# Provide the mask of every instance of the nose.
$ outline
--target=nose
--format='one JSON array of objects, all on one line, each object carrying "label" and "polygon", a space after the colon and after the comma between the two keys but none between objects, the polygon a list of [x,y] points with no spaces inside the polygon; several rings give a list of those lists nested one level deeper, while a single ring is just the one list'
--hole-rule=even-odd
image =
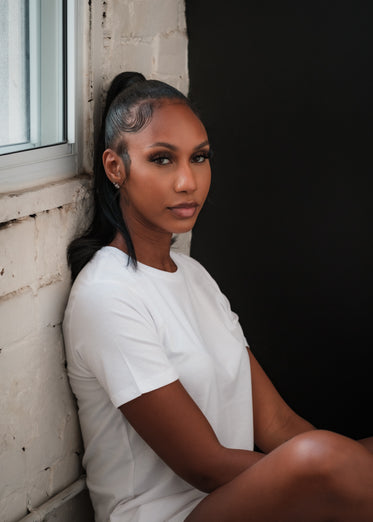
[{"label": "nose", "polygon": [[188,193],[193,192],[197,189],[197,184],[196,177],[191,164],[189,162],[184,164],[180,165],[177,171],[175,180],[175,184],[174,184],[176,192],[184,192]]}]

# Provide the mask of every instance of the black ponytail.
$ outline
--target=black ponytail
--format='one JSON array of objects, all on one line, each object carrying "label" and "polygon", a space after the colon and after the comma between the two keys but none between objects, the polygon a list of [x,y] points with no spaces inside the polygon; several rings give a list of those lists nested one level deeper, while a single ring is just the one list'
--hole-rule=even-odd
[{"label": "black ponytail", "polygon": [[87,231],[83,236],[72,241],[68,248],[68,262],[71,268],[72,277],[73,281],[81,270],[92,258],[97,251],[111,242],[119,230],[125,241],[130,262],[136,267],[137,262],[135,250],[120,207],[119,196],[119,190],[115,188],[106,175],[102,160],[103,151],[108,148],[114,149],[123,160],[127,178],[130,173],[130,159],[127,149],[125,134],[129,132],[138,132],[151,121],[156,100],[176,99],[190,106],[190,102],[181,92],[167,84],[156,80],[146,80],[142,74],[134,72],[124,72],[115,77],[108,91],[99,134],[94,153],[94,212],[92,222]]}]

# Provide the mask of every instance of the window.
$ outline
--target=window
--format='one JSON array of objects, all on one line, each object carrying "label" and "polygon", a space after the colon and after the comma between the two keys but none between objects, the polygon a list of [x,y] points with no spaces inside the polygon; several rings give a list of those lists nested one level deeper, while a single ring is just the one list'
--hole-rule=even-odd
[{"label": "window", "polygon": [[[3,102],[0,106],[0,192],[11,190],[17,187],[26,188],[42,181],[47,175],[46,169],[54,170],[50,162],[57,159],[57,170],[51,176],[62,177],[61,169],[74,169],[70,160],[74,154],[75,130],[74,90],[75,50],[74,46],[75,26],[75,0],[0,0],[0,90]],[[62,157],[68,159],[63,167]]]}]

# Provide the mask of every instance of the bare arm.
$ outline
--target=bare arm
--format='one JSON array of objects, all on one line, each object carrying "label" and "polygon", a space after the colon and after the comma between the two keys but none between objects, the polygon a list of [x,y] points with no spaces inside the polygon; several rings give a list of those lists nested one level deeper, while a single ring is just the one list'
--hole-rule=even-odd
[{"label": "bare arm", "polygon": [[[168,466],[184,479],[200,490],[210,492],[228,482],[263,458],[262,454],[252,451],[226,448],[220,444],[210,424],[179,381],[175,382],[143,395],[121,406],[121,411],[139,434]],[[251,352],[248,350],[251,366],[254,420],[254,437],[257,445],[264,453],[268,453],[296,435],[316,429],[310,423],[295,413],[281,397]],[[373,437],[360,441],[368,450],[373,451]]]},{"label": "bare arm", "polygon": [[[255,441],[258,447],[266,453],[298,434],[315,429],[310,423],[295,413],[286,403],[281,397],[249,349],[248,350],[251,364],[253,395],[254,423],[254,431]],[[367,449],[373,453],[373,437],[368,437],[358,441]]]},{"label": "bare arm", "polygon": [[[228,482],[261,459],[263,455],[257,452],[226,448],[221,445],[208,421],[180,383],[177,381],[166,386],[145,394],[121,406],[121,411],[139,434],[168,466],[184,479],[200,490],[210,492]],[[254,430],[255,442],[261,450],[267,453],[295,435],[314,429],[312,425],[294,413],[281,397],[249,350],[252,378],[254,418]]]},{"label": "bare arm", "polygon": [[209,492],[230,481],[246,469],[250,467],[263,457],[260,453],[244,450],[229,449],[222,446],[219,442],[212,428],[198,407],[185,390],[179,381],[170,384],[141,396],[119,407],[123,414],[139,434],[168,466],[184,479],[202,491]]},{"label": "bare arm", "polygon": [[306,432],[315,429],[313,425],[295,413],[282,398],[273,385],[249,349],[248,349],[251,366],[254,419],[254,438],[257,445],[260,449],[266,453],[271,451],[286,441],[298,434]]}]

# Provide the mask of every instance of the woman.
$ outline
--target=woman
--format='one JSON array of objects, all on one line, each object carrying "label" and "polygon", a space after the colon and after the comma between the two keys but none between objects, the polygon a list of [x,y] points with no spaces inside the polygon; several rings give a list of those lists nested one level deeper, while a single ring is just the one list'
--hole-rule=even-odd
[{"label": "woman", "polygon": [[[280,397],[248,348],[237,318],[214,281],[194,259],[169,251],[173,234],[191,230],[207,196],[210,184],[210,150],[205,128],[183,94],[162,82],[148,81],[138,73],[124,73],[115,78],[109,90],[95,160],[95,214],[88,234],[69,245],[69,260],[75,280],[65,315],[64,329],[70,381],[78,402],[85,448],[84,465],[97,520],[154,522],[175,521],[287,521],[373,521],[373,437],[360,442],[326,431],[319,431],[292,411]],[[253,451],[254,441],[261,452]]]}]

